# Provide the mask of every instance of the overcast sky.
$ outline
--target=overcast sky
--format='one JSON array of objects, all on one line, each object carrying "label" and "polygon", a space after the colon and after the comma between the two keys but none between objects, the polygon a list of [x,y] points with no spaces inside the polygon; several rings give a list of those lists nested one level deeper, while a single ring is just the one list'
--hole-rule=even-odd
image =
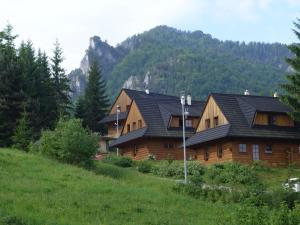
[{"label": "overcast sky", "polygon": [[14,26],[15,32],[19,35],[18,42],[29,39],[33,41],[35,47],[43,49],[50,55],[56,37],[62,45],[64,52],[65,60],[64,64],[68,72],[73,69],[78,67],[89,42],[89,37],[96,35],[100,36],[102,40],[107,40],[109,44],[115,45],[129,36],[142,32],[158,25],[167,25],[184,30],[200,30],[222,40],[256,41],[290,43],[296,40],[291,30],[292,24],[296,17],[300,17],[300,0],[0,0],[0,26],[1,30],[8,22]]}]

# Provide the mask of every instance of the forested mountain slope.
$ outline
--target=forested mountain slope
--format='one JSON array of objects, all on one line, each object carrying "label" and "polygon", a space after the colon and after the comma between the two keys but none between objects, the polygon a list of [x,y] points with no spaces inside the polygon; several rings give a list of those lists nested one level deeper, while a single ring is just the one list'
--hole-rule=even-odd
[{"label": "forested mountain slope", "polygon": [[90,44],[82,61],[80,68],[71,72],[70,76],[75,97],[84,90],[88,68],[92,60],[97,60],[102,68],[103,76],[107,81],[108,93],[112,99],[118,92],[121,87],[137,89],[143,89],[147,87],[150,91],[177,95],[183,90],[188,91],[198,98],[204,98],[211,92],[242,93],[246,88],[252,93],[270,95],[278,88],[279,83],[283,82],[288,69],[285,58],[291,55],[285,45],[277,43],[270,44],[253,42],[246,44],[244,42],[222,41],[200,31],[191,32],[178,30],[167,26],[159,26],[141,34],[135,35],[127,39],[114,48],[96,36],[90,38]]}]

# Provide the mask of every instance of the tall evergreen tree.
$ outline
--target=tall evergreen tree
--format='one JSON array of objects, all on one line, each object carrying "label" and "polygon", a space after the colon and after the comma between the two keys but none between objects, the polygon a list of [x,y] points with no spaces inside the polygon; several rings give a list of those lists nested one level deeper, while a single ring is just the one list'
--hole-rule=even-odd
[{"label": "tall evergreen tree", "polygon": [[100,69],[95,60],[91,65],[89,72],[88,83],[85,92],[84,101],[85,115],[83,120],[83,124],[89,127],[92,131],[97,132],[104,132],[104,127],[99,124],[99,121],[104,117],[109,105],[108,99],[105,93],[106,91],[106,86],[105,82],[102,78]]},{"label": "tall evergreen tree", "polygon": [[17,55],[14,43],[16,36],[12,34],[12,26],[8,25],[0,34],[0,146],[7,146],[11,144],[11,138],[15,129],[17,120],[20,116],[22,110],[22,106],[24,98],[22,88],[23,90],[23,80],[21,75],[19,66],[17,60]]},{"label": "tall evergreen tree", "polygon": [[[286,60],[288,64],[292,67],[293,70],[294,71],[286,76],[288,81],[287,83],[282,85],[282,87],[285,91],[285,94],[281,96],[282,101],[284,102],[292,108],[291,117],[295,120],[299,122],[300,122],[300,43],[295,43],[288,46],[289,50],[294,54],[294,58],[287,58]],[[295,29],[293,29],[294,33],[300,41],[300,19],[296,19],[298,20],[294,23]]]},{"label": "tall evergreen tree", "polygon": [[75,113],[74,115],[75,117],[83,120],[85,116],[85,109],[84,100],[84,96],[79,96],[76,102],[75,109]]},{"label": "tall evergreen tree", "polygon": [[39,123],[41,128],[53,128],[58,119],[57,115],[58,109],[58,108],[55,96],[55,88],[53,79],[51,79],[51,75],[49,65],[48,59],[47,55],[39,50],[37,56],[36,62],[37,66],[37,71],[39,78],[41,82],[39,91],[40,101],[39,99],[40,105],[40,121]]},{"label": "tall evergreen tree", "polygon": [[58,108],[58,112],[60,115],[64,115],[69,114],[69,111],[71,106],[71,102],[69,94],[70,94],[71,90],[69,84],[69,80],[65,73],[65,71],[61,64],[62,64],[63,60],[63,54],[62,49],[60,46],[59,42],[57,40],[54,44],[53,56],[51,59],[51,65],[52,75],[54,83],[56,101]]}]

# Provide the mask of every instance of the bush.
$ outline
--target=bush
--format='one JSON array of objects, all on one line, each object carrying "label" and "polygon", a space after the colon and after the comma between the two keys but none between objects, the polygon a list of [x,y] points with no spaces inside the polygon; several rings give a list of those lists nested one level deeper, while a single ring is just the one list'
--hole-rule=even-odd
[{"label": "bush", "polygon": [[93,159],[98,149],[98,141],[96,136],[90,134],[87,130],[83,128],[80,120],[76,119],[71,119],[66,121],[61,119],[58,123],[54,131],[43,131],[41,137],[40,141],[36,144],[31,145],[31,150],[36,151],[63,162],[82,166],[86,167],[90,167],[92,165]]},{"label": "bush", "polygon": [[112,165],[106,163],[98,162],[100,163],[96,163],[96,165],[93,169],[93,171],[97,174],[99,174],[116,179],[120,179],[121,178],[124,176],[124,171],[122,169]]},{"label": "bush", "polygon": [[148,162],[150,161],[145,161],[147,160],[143,161],[142,161],[138,163],[137,168],[138,171],[144,173],[150,173],[152,169],[152,165]]},{"label": "bush", "polygon": [[[174,161],[170,163],[168,162],[161,162],[156,165],[152,168],[152,173],[159,176],[165,177],[184,178],[184,167],[183,162],[178,161]],[[194,161],[188,161],[187,164],[187,172],[189,176],[200,175],[204,175],[205,171],[204,167],[198,162]]]},{"label": "bush", "polygon": [[133,165],[133,160],[131,158],[127,157],[112,155],[107,155],[102,161],[102,162],[116,165],[120,167],[132,167]]},{"label": "bush", "polygon": [[1,219],[0,220],[0,225],[26,225],[26,221],[25,223],[22,219],[15,216],[7,216],[9,217],[5,217]]},{"label": "bush", "polygon": [[236,184],[241,184],[246,185],[256,183],[258,180],[257,175],[255,169],[254,169],[249,166],[240,164],[241,163],[227,163],[225,164],[215,164],[210,167],[207,171],[207,174],[210,179],[214,182],[218,184],[229,184],[227,183]]}]

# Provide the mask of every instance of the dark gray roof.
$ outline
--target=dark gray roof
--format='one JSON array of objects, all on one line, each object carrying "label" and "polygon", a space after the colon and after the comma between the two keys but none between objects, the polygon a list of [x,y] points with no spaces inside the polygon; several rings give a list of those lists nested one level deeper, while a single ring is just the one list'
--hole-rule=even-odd
[{"label": "dark gray roof", "polygon": [[[99,123],[103,124],[106,123],[115,122],[117,119],[117,114],[112,114],[110,115],[109,115],[103,118]],[[125,120],[127,117],[128,112],[126,111],[127,112],[123,112],[119,113],[118,119],[121,120]]]},{"label": "dark gray roof", "polygon": [[[145,137],[155,137],[178,138],[182,138],[182,129],[169,129],[168,126],[169,121],[172,115],[176,116],[180,115],[181,109],[180,98],[178,97],[159,94],[153,93],[146,94],[145,92],[137,91],[130,90],[126,89],[126,93],[132,97],[137,105],[145,121],[146,125],[146,129],[142,136]],[[200,101],[193,101],[191,106],[187,106],[191,112],[191,116],[200,116],[203,109],[205,103]],[[121,136],[117,141],[114,141],[111,146],[116,146],[129,141],[133,139],[128,135],[133,132],[131,132],[127,135]],[[187,130],[186,135],[188,137],[194,134],[194,130]],[[139,138],[139,136],[135,138]]]},{"label": "dark gray roof", "polygon": [[137,139],[141,137],[143,137],[143,136],[145,133],[147,129],[146,127],[144,128],[138,129],[134,131],[133,131],[121,136],[117,139],[113,141],[110,145],[110,147],[115,147],[125,142],[127,142]]},{"label": "dark gray roof", "polygon": [[224,125],[222,125],[215,128],[206,129],[206,130],[199,132],[198,132],[191,137],[186,141],[186,145],[187,147],[195,145],[201,143],[211,141],[213,140],[222,138],[227,136],[230,129],[230,125],[228,124]]},{"label": "dark gray roof", "polygon": [[[226,129],[224,126],[213,128],[197,133],[188,140],[187,142],[190,146],[206,142],[215,139],[225,137],[243,137],[266,138],[300,139],[300,130],[296,127],[257,126],[253,126],[252,123],[256,112],[286,113],[290,111],[290,108],[280,102],[278,98],[258,96],[226,94],[221,94],[213,93],[211,95],[214,99],[228,121],[230,125]],[[229,130],[225,132],[225,129]],[[213,137],[208,137],[210,135]]]}]

